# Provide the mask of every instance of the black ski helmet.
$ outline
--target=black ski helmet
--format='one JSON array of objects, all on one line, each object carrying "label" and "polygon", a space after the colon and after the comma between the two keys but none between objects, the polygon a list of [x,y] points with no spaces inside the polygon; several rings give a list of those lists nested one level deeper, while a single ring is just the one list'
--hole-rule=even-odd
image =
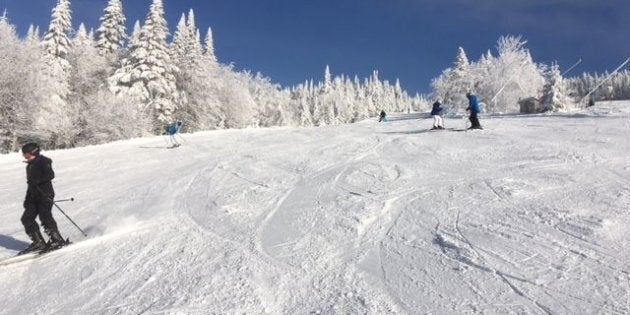
[{"label": "black ski helmet", "polygon": [[28,153],[35,156],[39,155],[40,151],[40,148],[38,144],[34,143],[27,143],[29,144],[25,144],[22,148],[22,153],[24,154]]}]

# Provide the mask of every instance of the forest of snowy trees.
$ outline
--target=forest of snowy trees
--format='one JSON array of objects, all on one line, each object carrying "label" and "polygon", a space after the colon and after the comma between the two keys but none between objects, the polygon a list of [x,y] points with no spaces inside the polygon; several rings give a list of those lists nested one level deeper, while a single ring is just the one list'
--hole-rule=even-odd
[{"label": "forest of snowy trees", "polygon": [[490,50],[475,62],[470,62],[463,48],[460,47],[453,66],[447,69],[432,82],[434,98],[441,99],[444,104],[448,115],[463,111],[467,106],[465,94],[469,91],[475,93],[484,104],[483,110],[487,113],[514,113],[520,111],[519,101],[530,98],[540,101],[542,111],[561,111],[585,105],[591,97],[595,100],[622,99],[630,99],[630,72],[626,71],[615,73],[611,76],[607,73],[603,75],[586,74],[576,78],[563,78],[561,71],[557,64],[547,65],[535,63],[529,51],[525,47],[526,41],[520,37],[505,36],[498,39],[496,56]]},{"label": "forest of snowy trees", "polygon": [[519,37],[506,36],[500,38],[497,44],[498,55],[494,56],[490,50],[481,57],[480,61],[470,63],[464,50],[460,47],[454,66],[445,70],[442,75],[434,80],[432,84],[435,97],[442,99],[448,112],[453,113],[467,108],[466,91],[473,91],[485,105],[483,109],[486,112],[515,112],[519,111],[518,101],[523,98],[537,95],[542,89],[545,82],[543,75],[544,69],[533,61],[532,57],[528,50],[524,48],[526,42]]},{"label": "forest of snowy trees", "polygon": [[183,14],[172,36],[167,24],[162,0],[154,0],[143,24],[137,21],[130,33],[127,29],[122,0],[109,0],[96,30],[88,30],[82,23],[74,30],[70,0],[59,0],[53,9],[48,30],[42,33],[38,27],[31,26],[26,36],[21,38],[5,13],[0,20],[0,152],[16,151],[20,143],[37,141],[45,148],[65,148],[144,136],[161,134],[165,125],[176,120],[184,121],[186,132],[216,129],[276,126],[316,126],[352,122],[375,116],[382,110],[391,111],[427,110],[428,104],[421,96],[408,96],[397,81],[393,84],[379,79],[377,72],[363,80],[342,75],[333,77],[326,66],[323,82],[308,81],[293,88],[283,88],[262,75],[236,70],[230,65],[220,64],[215,53],[211,29],[204,34],[197,28],[193,11]]},{"label": "forest of snowy trees", "polygon": [[593,98],[596,100],[630,100],[630,71],[624,70],[610,75],[609,73],[599,74],[588,74],[586,73],[579,77],[566,79],[567,90],[571,92],[570,96],[581,98],[586,96],[589,92],[593,91]]},{"label": "forest of snowy trees", "polygon": [[463,48],[459,49],[454,65],[433,80],[431,100],[417,94],[412,96],[403,90],[399,81],[391,83],[380,79],[376,70],[367,79],[342,75],[333,76],[328,66],[324,68],[322,81],[308,80],[294,87],[282,87],[263,75],[234,69],[232,65],[220,63],[215,53],[212,30],[199,31],[193,10],[182,15],[172,34],[167,24],[162,0],[154,0],[144,22],[136,21],[132,30],[127,30],[122,0],[109,0],[96,30],[88,30],[82,23],[74,30],[70,0],[58,0],[52,11],[49,28],[43,32],[36,26],[31,26],[25,36],[20,36],[7,15],[0,16],[0,152],[16,151],[20,143],[31,141],[40,142],[44,148],[65,148],[159,134],[163,132],[165,125],[176,120],[184,121],[186,132],[217,129],[280,126],[319,126],[354,122],[377,116],[380,111],[395,112],[427,111],[433,99],[441,99],[448,114],[461,113],[467,107],[466,92],[471,91],[478,95],[487,113],[511,113],[520,111],[519,100],[533,98],[540,102],[542,111],[561,111],[585,104],[589,100],[630,99],[630,71],[623,71],[612,74],[587,74],[573,78],[564,78],[557,64],[545,65],[534,61],[522,38],[511,36],[500,37],[495,52],[488,51],[477,61],[470,61]]}]

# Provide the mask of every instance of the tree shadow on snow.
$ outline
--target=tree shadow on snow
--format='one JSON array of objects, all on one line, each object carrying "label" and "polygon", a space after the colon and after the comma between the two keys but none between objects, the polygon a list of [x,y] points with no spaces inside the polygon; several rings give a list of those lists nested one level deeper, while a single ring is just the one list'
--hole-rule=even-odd
[{"label": "tree shadow on snow", "polygon": [[13,237],[0,234],[0,247],[3,247],[9,250],[13,250],[16,251],[21,250],[29,246],[29,243],[13,238]]}]

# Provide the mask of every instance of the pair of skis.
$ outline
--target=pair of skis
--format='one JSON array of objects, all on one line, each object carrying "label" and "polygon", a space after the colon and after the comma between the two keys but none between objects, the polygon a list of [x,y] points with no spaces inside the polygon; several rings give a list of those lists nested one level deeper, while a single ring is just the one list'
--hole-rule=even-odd
[{"label": "pair of skis", "polygon": [[0,267],[5,266],[12,265],[28,261],[41,257],[54,252],[58,250],[66,247],[72,244],[68,238],[64,244],[52,247],[48,247],[42,250],[23,254],[14,256],[0,261]]}]

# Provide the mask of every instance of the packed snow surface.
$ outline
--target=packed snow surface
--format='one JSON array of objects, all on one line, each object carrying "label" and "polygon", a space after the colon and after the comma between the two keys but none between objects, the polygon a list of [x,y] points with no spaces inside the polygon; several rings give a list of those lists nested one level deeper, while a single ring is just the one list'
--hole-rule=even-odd
[{"label": "packed snow surface", "polygon": [[[86,239],[55,209],[61,232],[77,243],[38,259],[0,267],[0,314],[532,314],[630,314],[630,103],[603,103],[579,113],[482,117],[483,131],[428,131],[432,121],[425,115],[393,115],[387,124],[372,121],[313,129],[256,129],[208,132],[184,136],[187,142],[177,149],[167,149],[163,137],[139,139],[98,146],[47,152],[54,161],[57,198],[76,197],[76,202],[60,204],[72,218],[89,232]],[[25,188],[25,168],[18,154],[0,156],[0,259],[11,257],[28,244],[20,223]],[[464,120],[446,119],[447,127],[464,128]]]}]

